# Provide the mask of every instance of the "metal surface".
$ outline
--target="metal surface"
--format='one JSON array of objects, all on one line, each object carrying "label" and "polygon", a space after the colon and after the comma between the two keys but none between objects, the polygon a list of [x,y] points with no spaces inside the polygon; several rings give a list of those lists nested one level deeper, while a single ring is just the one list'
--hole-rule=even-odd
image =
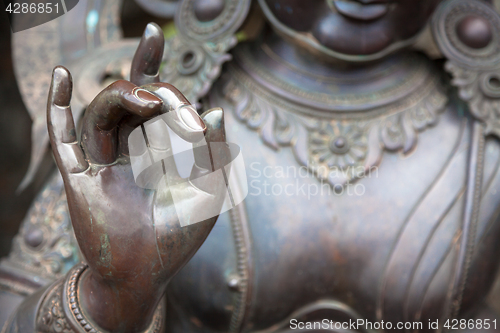
[{"label": "metal surface", "polygon": [[[500,147],[497,122],[499,94],[494,90],[497,71],[498,15],[489,6],[474,0],[444,0],[432,19],[436,42],[449,61],[444,68],[424,55],[402,47],[413,41],[440,0],[419,1],[377,2],[378,9],[391,10],[375,19],[366,1],[347,4],[318,0],[304,6],[302,1],[259,1],[271,25],[254,40],[234,48],[229,65],[221,67],[234,43],[234,34],[247,14],[249,2],[187,0],[180,3],[176,21],[180,33],[163,49],[161,34],[147,30],[134,58],[137,41],[113,43],[85,58],[75,70],[75,98],[89,104],[78,141],[69,109],[71,78],[64,68],[55,69],[49,103],[49,130],[57,162],[63,176],[71,221],[88,269],[75,268],[74,285],[67,284],[66,314],[75,305],[84,312],[96,331],[137,332],[149,329],[157,305],[166,293],[165,332],[291,332],[290,319],[306,322],[364,320],[372,322],[423,322],[421,329],[393,329],[400,332],[430,332],[429,321],[452,319],[500,319],[485,302],[497,274],[499,262]],[[224,117],[212,111],[201,115],[211,140],[237,142],[244,156],[250,193],[245,202],[224,215],[183,229],[177,225],[168,198],[158,198],[133,184],[124,137],[132,128],[157,114],[165,101],[148,94],[149,108],[133,97],[134,85],[155,82],[164,75],[194,100],[200,99],[204,107],[224,107]],[[55,231],[39,232],[44,223],[29,223],[18,240],[20,251],[11,255],[27,262],[41,255],[26,255],[28,247],[42,248]],[[128,64],[132,64],[132,82],[118,81],[93,98],[104,84],[103,76],[127,78]],[[325,22],[361,33],[349,35],[348,42],[333,30],[319,29]],[[10,328],[24,321],[21,307]],[[37,308],[35,295],[23,307]],[[81,321],[72,327],[76,331],[88,331]],[[367,333],[378,331],[365,325],[358,330]],[[58,279],[64,268],[46,275]],[[359,6],[356,21],[349,6]],[[462,20],[472,10],[477,17]],[[445,68],[453,74],[451,82],[445,74]],[[153,83],[167,89],[176,89],[166,84]],[[212,8],[205,16],[199,8]],[[19,269],[28,272],[33,264]],[[58,259],[60,265],[72,262]]]}]

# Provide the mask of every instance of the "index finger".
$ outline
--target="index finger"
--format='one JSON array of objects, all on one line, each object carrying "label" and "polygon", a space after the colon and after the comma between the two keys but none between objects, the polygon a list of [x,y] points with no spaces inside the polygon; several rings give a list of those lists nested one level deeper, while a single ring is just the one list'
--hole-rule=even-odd
[{"label": "index finger", "polygon": [[134,56],[131,67],[130,81],[139,86],[146,84],[159,82],[159,70],[163,56],[164,44],[164,39],[163,32],[157,24],[153,23],[149,23],[146,28]]},{"label": "index finger", "polygon": [[161,112],[163,104],[162,100],[153,94],[144,89],[137,87],[132,83],[124,80],[120,80],[115,82],[102,91],[91,103],[85,112],[83,120],[82,136],[81,141],[86,154],[90,161],[99,164],[109,164],[115,161],[118,149],[118,142],[117,127],[119,123],[125,116],[130,115],[134,116],[144,122],[153,117]]}]

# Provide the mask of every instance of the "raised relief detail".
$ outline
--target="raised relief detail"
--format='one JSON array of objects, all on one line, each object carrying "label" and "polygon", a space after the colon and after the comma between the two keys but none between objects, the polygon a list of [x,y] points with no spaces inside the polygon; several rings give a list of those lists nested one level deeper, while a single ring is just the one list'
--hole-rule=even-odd
[{"label": "raised relief detail", "polygon": [[459,90],[459,97],[467,103],[473,116],[485,125],[485,134],[490,134],[500,137],[500,101],[500,18],[497,12],[486,3],[476,0],[470,1],[458,0],[444,2],[438,9],[434,17],[433,26],[434,37],[440,49],[448,60],[445,66],[446,70],[452,74],[453,78],[452,82]]},{"label": "raised relief detail", "polygon": [[74,332],[66,318],[62,302],[62,292],[63,286],[62,281],[59,281],[48,293],[42,303],[37,318],[37,328],[38,332],[45,333],[57,332],[66,333],[70,333]]},{"label": "raised relief detail", "polygon": [[60,175],[56,173],[33,203],[25,218],[19,233],[14,239],[11,252],[8,257],[3,260],[2,265],[4,269],[18,268],[47,280],[54,280],[61,277],[73,266],[81,260],[79,249],[75,239],[68,211],[65,192]]},{"label": "raised relief detail", "polygon": [[[409,154],[416,146],[419,133],[436,124],[448,101],[444,86],[438,77],[431,75],[425,76],[431,69],[420,62],[420,73],[410,78],[408,86],[420,85],[410,98],[404,98],[387,105],[356,115],[356,112],[323,112],[322,117],[308,115],[316,111],[312,108],[298,108],[280,97],[264,93],[258,83],[236,66],[230,66],[222,91],[223,96],[234,105],[234,113],[237,118],[246,124],[248,128],[259,132],[260,137],[267,146],[276,150],[282,147],[291,147],[297,162],[315,174],[317,178],[334,186],[344,186],[368,175],[372,169],[379,164],[384,150]],[[380,110],[392,110],[382,115]]]},{"label": "raised relief detail", "polygon": [[216,43],[211,42],[187,44],[178,34],[172,38],[166,41],[164,56],[161,69],[161,76],[168,82],[177,87],[184,93],[188,100],[194,103],[206,94],[211,87],[215,79],[219,76],[222,64],[231,59],[231,55],[227,53],[237,42],[236,37],[232,35],[227,37]]}]

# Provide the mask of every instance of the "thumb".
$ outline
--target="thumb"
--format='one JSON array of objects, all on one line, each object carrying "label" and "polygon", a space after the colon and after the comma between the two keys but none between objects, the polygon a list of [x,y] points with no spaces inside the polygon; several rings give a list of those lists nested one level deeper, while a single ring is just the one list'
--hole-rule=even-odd
[{"label": "thumb", "polygon": [[222,108],[213,108],[201,114],[201,118],[205,124],[206,128],[205,138],[206,144],[202,142],[194,144],[195,156],[195,168],[202,169],[210,172],[220,168],[230,161],[227,148],[226,141],[224,118],[224,113]]}]

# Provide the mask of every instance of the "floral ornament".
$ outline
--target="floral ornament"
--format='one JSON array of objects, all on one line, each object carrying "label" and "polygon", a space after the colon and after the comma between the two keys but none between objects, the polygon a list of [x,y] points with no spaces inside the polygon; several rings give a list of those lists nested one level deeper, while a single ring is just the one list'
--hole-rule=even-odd
[{"label": "floral ornament", "polygon": [[311,162],[317,165],[326,166],[330,169],[339,169],[344,170],[349,167],[363,166],[363,162],[366,156],[367,150],[367,140],[366,136],[360,127],[354,124],[343,124],[339,122],[321,122],[319,130],[310,133],[310,154]]},{"label": "floral ornament", "polygon": [[364,173],[366,159],[368,151],[367,135],[364,130],[359,124],[334,121],[321,121],[317,129],[309,132],[309,169],[315,173],[318,178],[326,180],[333,184],[345,183],[354,178],[359,178],[354,175],[360,171]]},{"label": "floral ornament", "polygon": [[232,111],[236,119],[246,124],[249,129],[257,132],[264,144],[277,151],[285,147],[290,147],[299,165],[304,166],[322,182],[328,183],[336,190],[371,175],[378,167],[385,151],[395,153],[410,154],[416,147],[420,133],[437,124],[441,113],[446,109],[448,99],[444,82],[440,75],[430,75],[432,67],[423,67],[422,76],[416,78],[415,88],[401,98],[389,104],[367,111],[340,115],[335,112],[323,113],[321,118],[311,111],[317,111],[308,106],[302,106],[270,93],[251,77],[232,63],[228,68],[228,73],[221,78],[222,84],[218,86],[220,94],[214,94],[214,106],[221,102],[219,95],[233,105]]},{"label": "floral ornament", "polygon": [[160,71],[160,76],[162,80],[175,86],[182,91],[188,100],[195,103],[208,92],[214,81],[220,74],[222,64],[231,59],[231,55],[227,53],[237,42],[236,36],[229,36],[217,42],[195,43],[189,43],[183,40],[178,34],[165,42],[165,49],[163,62]]}]

